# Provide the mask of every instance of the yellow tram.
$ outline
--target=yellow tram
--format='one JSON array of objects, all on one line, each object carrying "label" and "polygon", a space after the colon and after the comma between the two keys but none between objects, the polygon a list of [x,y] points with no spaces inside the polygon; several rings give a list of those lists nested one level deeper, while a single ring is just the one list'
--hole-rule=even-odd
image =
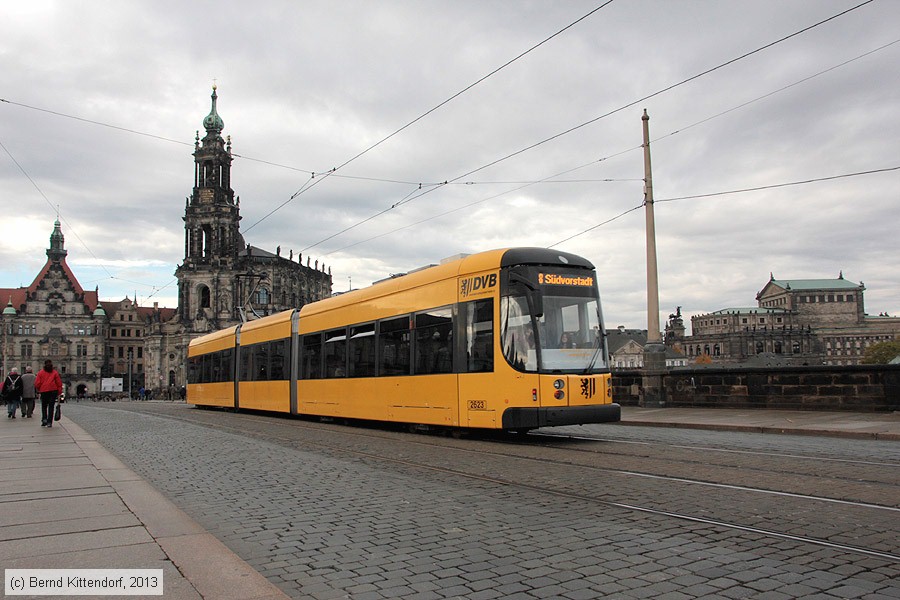
[{"label": "yellow tram", "polygon": [[198,337],[189,346],[187,400],[193,405],[251,409],[303,415],[394,422],[450,428],[482,428],[524,431],[538,427],[619,421],[620,406],[612,402],[608,357],[595,270],[590,261],[572,254],[542,248],[511,248],[470,255],[380,282],[365,288]]}]

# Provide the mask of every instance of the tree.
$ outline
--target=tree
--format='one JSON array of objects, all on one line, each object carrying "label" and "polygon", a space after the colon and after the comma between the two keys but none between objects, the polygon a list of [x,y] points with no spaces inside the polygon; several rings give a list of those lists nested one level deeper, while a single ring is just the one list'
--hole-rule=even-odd
[{"label": "tree", "polygon": [[704,353],[697,357],[695,361],[694,360],[695,364],[699,365],[712,364],[713,362],[712,358],[708,354]]},{"label": "tree", "polygon": [[861,361],[862,364],[887,364],[893,359],[900,355],[900,341],[892,341],[890,342],[883,342],[875,344],[866,349],[863,357]]}]

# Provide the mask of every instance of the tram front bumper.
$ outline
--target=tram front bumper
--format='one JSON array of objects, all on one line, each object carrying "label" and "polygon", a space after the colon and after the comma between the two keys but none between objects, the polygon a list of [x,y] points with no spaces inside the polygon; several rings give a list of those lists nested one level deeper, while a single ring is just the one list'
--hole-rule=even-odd
[{"label": "tram front bumper", "polygon": [[503,412],[502,423],[503,429],[531,429],[545,427],[597,423],[617,422],[621,420],[621,406],[615,402],[610,404],[556,407],[510,408]]}]

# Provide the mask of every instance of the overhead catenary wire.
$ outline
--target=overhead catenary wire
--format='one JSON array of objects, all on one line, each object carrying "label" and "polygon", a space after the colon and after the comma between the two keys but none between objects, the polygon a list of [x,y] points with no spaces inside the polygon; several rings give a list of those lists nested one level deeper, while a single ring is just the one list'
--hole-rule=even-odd
[{"label": "overhead catenary wire", "polygon": [[[323,243],[340,235],[364,224],[393,209],[397,206],[403,203],[406,197],[404,199],[373,215],[362,221],[356,223],[342,230],[335,233],[321,241],[320,243]],[[300,250],[301,253],[306,251],[313,246],[309,246]],[[419,186],[414,191],[407,195],[407,197],[422,187],[420,183]],[[434,185],[443,185],[441,184],[431,184]]]},{"label": "overhead catenary wire", "polygon": [[97,261],[99,266],[104,270],[111,279],[117,279],[109,271],[80,237],[75,229],[69,225],[65,218],[44,193],[40,187],[12,154],[6,146],[0,140],[0,145],[16,166],[32,185],[38,193],[45,201],[57,214],[58,218],[65,222],[71,232],[93,258]]},{"label": "overhead catenary wire", "polygon": [[[653,142],[678,134],[691,128],[744,107],[755,102],[805,82],[896,44],[900,42],[900,40],[894,40],[862,54],[787,85],[772,91],[741,104],[661,136],[654,138]],[[124,132],[187,146],[192,144],[179,140],[112,124],[35,106],[0,97],[0,102],[61,117],[79,121]],[[328,174],[332,177],[355,180],[408,185],[421,185],[428,188],[441,182],[425,183],[387,178],[332,173],[319,173],[319,175]],[[315,178],[316,172],[298,167],[284,164],[239,153],[232,153],[234,157],[275,167],[306,173]],[[572,172],[641,148],[641,144],[603,157],[560,173],[557,176]],[[488,183],[525,183],[521,182],[463,182],[451,181],[446,183],[452,185],[466,185]],[[548,178],[536,180],[536,183],[549,183]],[[608,178],[599,181],[610,181]]]},{"label": "overhead catenary wire", "polygon": [[[651,139],[651,143],[656,143],[663,140],[741,109],[760,101],[826,74],[883,50],[899,43],[900,38],[817,72],[813,74],[771,91],[715,114],[679,128],[670,132]],[[639,144],[561,172],[550,178],[565,175],[628,153],[642,149],[643,145]],[[545,178],[538,182],[547,182]]]},{"label": "overhead catenary wire", "polygon": [[[877,174],[900,170],[900,165],[891,167],[863,171],[783,183],[743,188],[731,190],[653,200],[653,204],[672,202],[693,199],[702,199],[744,193],[802,185],[853,177]],[[548,246],[554,247],[608,224],[629,213],[644,207],[646,202],[642,203],[612,218],[590,227]]]},{"label": "overhead catenary wire", "polygon": [[859,176],[876,174],[900,170],[900,166],[890,167],[817,178],[791,182],[744,188],[733,190],[668,198],[654,200],[653,203],[663,203],[691,199],[696,199],[758,191],[801,185]]},{"label": "overhead catenary wire", "polygon": [[[615,0],[608,0],[576,20],[501,65],[417,117],[355,155],[338,166],[333,168],[326,173],[326,177],[332,175],[342,168],[361,157],[450,102],[546,43],[612,3]],[[248,227],[245,231],[248,231],[269,217],[292,201],[301,194],[307,191],[325,179],[320,179],[311,185],[302,187],[281,204]],[[318,245],[318,243],[307,247],[307,249]],[[374,215],[366,221],[379,215]]]},{"label": "overhead catenary wire", "polygon": [[[347,245],[323,254],[323,256],[328,256],[371,241],[417,226],[435,219],[455,213],[503,195],[525,188],[534,184],[530,183],[520,187],[469,203],[442,213],[428,217],[406,225]],[[653,202],[668,202],[696,198],[703,198],[743,192],[758,191],[764,189],[784,187],[837,179],[860,175],[873,174],[900,169],[900,166],[884,169],[879,169],[855,173],[832,176],[795,182],[776,184],[706,194],[658,200]],[[622,212],[613,217],[579,232],[548,246],[554,247],[615,221],[628,214],[644,207],[644,202]]]},{"label": "overhead catenary wire", "polygon": [[[360,245],[456,212],[531,186],[536,184],[553,182],[554,178],[574,172],[595,164],[641,149],[643,146],[639,144],[586,163],[531,182],[522,182],[524,185],[484,198],[415,222],[344,246],[324,254],[326,256]],[[886,44],[820,71],[787,85],[771,91],[711,116],[681,127],[671,132],[652,139],[651,143],[659,141],[676,135],[695,127],[701,125],[784,91],[842,67],[894,45],[900,43],[899,39]],[[605,222],[572,236],[577,237],[607,223]],[[619,180],[622,181],[644,181],[640,178]],[[609,221],[615,220],[634,209],[629,210]],[[457,182],[450,185],[464,185],[469,182]],[[572,238],[568,238],[557,243],[562,243]]]},{"label": "overhead catenary wire", "polygon": [[[69,223],[57,206],[52,203],[40,187],[0,139],[0,146],[9,157],[23,175],[31,184],[39,194],[57,215],[61,222],[66,224],[67,232],[75,237],[92,258],[96,261],[97,266],[107,274],[106,278],[96,281],[111,280],[154,288],[158,286],[124,279],[111,273],[104,263],[99,259],[79,235],[76,228]],[[171,282],[165,286],[161,289],[171,284]]]},{"label": "overhead catenary wire", "polygon": [[[396,208],[394,207],[400,206],[410,201],[415,200],[409,193],[405,197],[398,202],[392,205],[391,208]],[[292,167],[288,167],[284,165],[279,165],[275,163],[268,163],[268,161],[257,161],[262,162],[285,168],[291,168],[295,170],[302,171],[302,169],[297,169]],[[453,182],[453,184],[458,185],[463,185],[468,183],[466,182]],[[687,128],[682,128],[681,130],[674,132],[668,135],[673,135],[682,131]],[[336,174],[332,176],[350,177],[344,175]],[[358,224],[362,224],[368,222],[371,218],[370,218]],[[160,139],[168,139],[157,136],[152,136],[152,135],[148,137],[157,137]],[[396,182],[396,181],[392,183],[406,183],[413,184],[410,182]],[[126,131],[131,131],[124,128],[117,128]],[[343,231],[347,231],[355,226],[350,227]],[[668,200],[658,200],[658,202],[663,202]],[[145,135],[138,132],[133,132],[138,134]],[[667,201],[673,201],[676,199],[671,199]],[[548,182],[545,180],[540,180],[543,182]],[[428,189],[427,185],[426,187],[422,189]],[[411,193],[414,194],[417,190]],[[641,146],[637,146],[638,149]],[[247,156],[242,158],[248,158]],[[360,179],[366,179],[365,177]],[[438,183],[433,185],[439,185]],[[337,235],[343,232],[339,232]],[[174,140],[168,140],[171,141],[176,141]],[[176,142],[179,143],[184,143],[182,142]],[[91,121],[85,120],[89,122]],[[700,122],[696,123],[699,124]]]},{"label": "overhead catenary wire", "polygon": [[[866,0],[856,5],[780,38],[679,81],[584,122],[572,127],[457,176],[448,179],[446,183],[453,183],[552,141],[571,133],[605,118],[623,111],[634,106],[705,76],[802,34],[836,19],[875,1]],[[440,188],[431,188],[405,200],[403,204],[408,204]],[[389,211],[389,209],[367,218],[367,222]],[[306,250],[316,247],[326,240],[321,240],[308,246]],[[334,239],[336,233],[326,239]],[[395,204],[392,208],[399,205]]]}]

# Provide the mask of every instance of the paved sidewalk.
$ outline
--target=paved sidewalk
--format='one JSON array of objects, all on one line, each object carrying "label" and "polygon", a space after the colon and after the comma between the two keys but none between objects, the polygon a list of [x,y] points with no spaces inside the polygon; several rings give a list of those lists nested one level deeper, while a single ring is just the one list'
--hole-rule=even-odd
[{"label": "paved sidewalk", "polygon": [[4,569],[163,569],[164,595],[149,597],[184,600],[209,599],[281,600],[288,597],[97,443],[91,436],[65,417],[51,428],[41,428],[39,415],[31,419],[0,419],[0,563]]},{"label": "paved sidewalk", "polygon": [[850,412],[794,411],[755,409],[656,408],[629,407],[622,407],[622,424],[631,425],[691,428],[713,430],[824,436],[900,441],[900,412]]}]

